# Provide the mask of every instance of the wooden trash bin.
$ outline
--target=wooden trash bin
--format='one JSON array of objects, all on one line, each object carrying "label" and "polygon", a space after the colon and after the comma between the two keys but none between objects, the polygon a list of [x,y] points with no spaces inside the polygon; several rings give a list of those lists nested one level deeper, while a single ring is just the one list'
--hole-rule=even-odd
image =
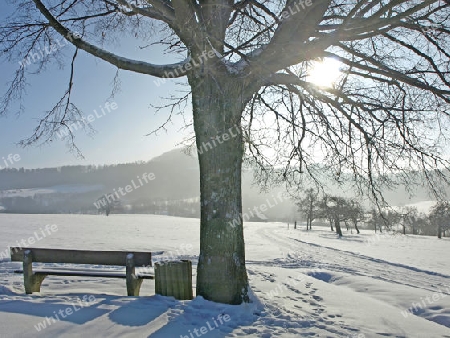
[{"label": "wooden trash bin", "polygon": [[182,260],[178,261],[161,261],[155,263],[155,293],[164,296],[172,296],[179,300],[189,300],[193,299],[192,280],[192,262],[189,260]]}]

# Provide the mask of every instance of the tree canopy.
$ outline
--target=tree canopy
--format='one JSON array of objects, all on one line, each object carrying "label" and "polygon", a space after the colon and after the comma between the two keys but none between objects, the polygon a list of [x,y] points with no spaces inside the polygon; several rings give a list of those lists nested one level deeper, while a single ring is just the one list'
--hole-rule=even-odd
[{"label": "tree canopy", "polygon": [[[385,174],[389,172],[400,173],[396,179],[410,179],[411,170],[423,172],[435,189],[434,170],[449,167],[443,148],[447,141],[449,91],[449,1],[285,1],[227,0],[171,1],[167,0],[141,1],[112,0],[104,1],[42,1],[10,0],[18,8],[2,26],[0,32],[2,55],[10,60],[33,60],[39,72],[60,53],[53,50],[61,36],[76,47],[73,62],[81,49],[121,69],[161,77],[183,77],[207,65],[208,72],[223,72],[246,82],[244,98],[248,101],[242,120],[248,155],[265,169],[285,167],[284,175],[300,172],[319,176],[314,165],[319,162],[332,169],[339,181],[341,173],[352,172],[356,181],[378,194],[377,183],[393,184]],[[175,64],[157,65],[111,53],[105,46],[114,38],[127,38],[126,33],[149,44],[157,42],[167,46],[169,51],[184,55],[184,60]],[[52,139],[54,133],[80,118],[81,113],[71,99],[72,81],[71,75],[66,94],[42,119],[31,137],[24,140],[23,145]],[[311,62],[330,58],[339,61],[342,75],[332,86],[319,87],[307,80]],[[4,98],[0,114],[6,113],[11,100],[22,97],[28,68],[20,66]],[[44,52],[36,62],[34,55],[37,49]]]}]

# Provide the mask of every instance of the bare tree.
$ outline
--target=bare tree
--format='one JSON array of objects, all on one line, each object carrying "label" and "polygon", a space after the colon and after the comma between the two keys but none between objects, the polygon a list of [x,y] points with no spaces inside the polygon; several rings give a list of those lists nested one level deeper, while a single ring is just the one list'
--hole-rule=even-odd
[{"label": "bare tree", "polygon": [[341,223],[349,219],[350,215],[348,214],[349,208],[349,202],[346,198],[337,196],[324,196],[319,204],[320,210],[319,214],[329,220],[331,227],[332,232],[333,230],[333,224],[335,229],[335,230],[339,237],[342,237]]},{"label": "bare tree", "polygon": [[431,222],[434,223],[437,228],[437,237],[442,239],[442,233],[450,227],[450,201],[441,201],[432,207],[429,217]]},{"label": "bare tree", "polygon": [[413,234],[420,235],[429,235],[433,236],[435,235],[435,231],[433,231],[430,224],[429,217],[428,215],[422,212],[419,212],[418,215],[413,224],[412,227]]},{"label": "bare tree", "polygon": [[[186,77],[191,90],[193,121],[201,175],[201,238],[197,285],[197,294],[214,301],[236,304],[247,300],[248,281],[246,271],[242,221],[241,170],[244,154],[265,173],[274,173],[298,186],[298,181],[309,175],[316,183],[330,172],[339,183],[351,172],[354,187],[380,201],[381,187],[410,180],[413,175],[424,175],[433,192],[437,193],[436,178],[446,179],[441,170],[450,166],[441,149],[447,140],[446,131],[449,120],[449,4],[440,0],[362,0],[358,1],[326,0],[95,0],[10,0],[17,9],[0,27],[1,55],[11,61],[22,60],[4,96],[0,114],[6,113],[12,100],[22,98],[28,73],[40,73],[50,61],[67,62],[71,65],[67,89],[58,103],[42,116],[33,134],[21,143],[26,145],[53,140],[55,133],[83,117],[72,100],[77,57],[80,50],[111,64],[119,69],[161,78]],[[108,50],[112,36],[118,39],[137,39],[150,48],[156,42],[166,45],[169,51],[184,57],[182,61],[173,64],[159,65],[115,54]],[[332,58],[340,63],[342,76],[331,86],[316,86],[308,76],[314,61]],[[64,60],[64,54],[52,47],[61,37],[74,46],[70,60]],[[73,136],[69,130],[67,140],[73,147]],[[393,182],[390,172],[395,172],[397,181]],[[43,57],[35,57],[39,48]],[[206,152],[202,147],[213,144]]]},{"label": "bare tree", "polygon": [[347,209],[346,214],[348,218],[349,222],[350,220],[357,233],[359,235],[360,231],[358,227],[358,222],[362,220],[364,217],[364,210],[359,202],[355,200],[348,200],[347,203]]},{"label": "bare tree", "polygon": [[402,217],[401,222],[403,230],[403,234],[406,234],[406,226],[410,227],[413,235],[416,235],[418,231],[417,226],[419,219],[419,212],[417,208],[418,207],[407,206],[402,208],[401,208],[400,212]]},{"label": "bare tree", "polygon": [[305,197],[301,199],[297,203],[298,209],[306,218],[306,226],[307,226],[306,230],[312,230],[312,224],[313,220],[317,217],[316,213],[318,197],[318,193],[314,189],[310,188],[304,191]]},{"label": "bare tree", "polygon": [[378,227],[380,233],[382,233],[382,227],[387,224],[386,218],[385,217],[380,210],[376,208],[372,208],[370,211],[370,217],[367,222],[369,226],[373,227],[373,228],[376,234],[377,230]]}]

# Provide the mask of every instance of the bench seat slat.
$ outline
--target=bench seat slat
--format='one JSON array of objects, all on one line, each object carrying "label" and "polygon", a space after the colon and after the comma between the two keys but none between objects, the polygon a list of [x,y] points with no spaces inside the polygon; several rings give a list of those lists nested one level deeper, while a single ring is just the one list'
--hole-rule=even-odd
[{"label": "bench seat slat", "polygon": [[[87,269],[84,270],[80,269],[73,270],[65,269],[34,269],[33,272],[36,275],[42,275],[65,276],[69,276],[92,277],[117,278],[126,278],[126,272],[124,271],[105,270]],[[136,272],[136,277],[143,279],[154,279],[154,275],[147,273],[140,273]],[[15,270],[14,273],[23,273],[23,270]]]},{"label": "bench seat slat", "polygon": [[127,254],[133,253],[133,259],[135,266],[146,266],[151,265],[151,252],[121,251],[103,251],[81,250],[49,249],[43,248],[30,248],[10,247],[11,261],[23,261],[23,252],[26,250],[31,250],[33,257],[33,262],[50,263],[62,263],[102,265],[118,265],[125,266]]},{"label": "bench seat slat", "polygon": [[[40,265],[42,266],[37,266],[32,270],[35,271],[46,270],[65,271],[67,271],[65,270],[77,272],[75,271],[102,271],[121,272],[125,273],[127,271],[124,269],[111,269],[100,267],[95,267],[89,268],[91,267],[67,266],[50,266]],[[135,267],[136,273],[147,274],[154,274],[154,267]]]}]

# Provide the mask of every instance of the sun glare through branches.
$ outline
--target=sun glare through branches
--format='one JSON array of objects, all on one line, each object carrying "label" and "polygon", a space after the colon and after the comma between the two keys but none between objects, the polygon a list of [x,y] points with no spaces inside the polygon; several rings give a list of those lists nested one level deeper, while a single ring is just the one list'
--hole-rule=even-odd
[{"label": "sun glare through branches", "polygon": [[325,58],[320,61],[314,61],[312,62],[306,78],[307,81],[312,83],[320,87],[332,87],[341,76],[342,74],[340,70],[341,66],[340,62],[334,59],[330,58]]}]

